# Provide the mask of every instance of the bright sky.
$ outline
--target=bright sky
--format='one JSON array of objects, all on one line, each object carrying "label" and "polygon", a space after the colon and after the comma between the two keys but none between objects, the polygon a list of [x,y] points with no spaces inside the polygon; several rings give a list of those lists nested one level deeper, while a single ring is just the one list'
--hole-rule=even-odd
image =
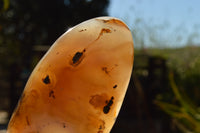
[{"label": "bright sky", "polygon": [[[133,31],[138,32],[144,30],[142,35],[146,36],[144,40],[145,46],[152,46],[151,42],[147,39],[150,33],[147,29],[151,29],[150,31],[154,31],[152,29],[156,29],[156,37],[158,34],[158,40],[166,46],[183,46],[190,42],[194,44],[200,44],[200,0],[110,0],[110,4],[108,10],[110,16],[118,17],[124,21]],[[141,19],[140,25],[136,24],[136,20]]]}]

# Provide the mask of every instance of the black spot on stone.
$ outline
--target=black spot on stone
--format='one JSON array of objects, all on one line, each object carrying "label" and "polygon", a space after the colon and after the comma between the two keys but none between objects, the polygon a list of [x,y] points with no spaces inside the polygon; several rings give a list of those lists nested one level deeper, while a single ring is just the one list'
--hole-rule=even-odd
[{"label": "black spot on stone", "polygon": [[83,52],[77,52],[74,56],[72,60],[74,65],[76,63],[80,60],[80,59],[83,54]]},{"label": "black spot on stone", "polygon": [[50,84],[50,79],[48,74],[44,79],[42,79],[45,84]]},{"label": "black spot on stone", "polygon": [[105,121],[101,120],[100,121],[101,124],[100,125],[97,133],[103,133],[103,132],[105,128]]},{"label": "black spot on stone", "polygon": [[114,89],[117,88],[117,85],[114,85],[113,87]]},{"label": "black spot on stone", "polygon": [[99,126],[99,130],[101,130],[105,129],[105,123],[102,123],[104,124]]},{"label": "black spot on stone", "polygon": [[79,32],[82,32],[88,30],[86,29],[83,29],[79,30]]},{"label": "black spot on stone", "polygon": [[109,101],[106,101],[106,104],[108,105],[104,106],[103,110],[104,114],[108,114],[110,110],[110,106],[111,107],[113,103],[114,98],[113,95]]},{"label": "black spot on stone", "polygon": [[109,113],[110,107],[108,106],[104,106],[103,111],[105,114]]},{"label": "black spot on stone", "polygon": [[109,74],[108,68],[106,67],[102,67],[102,70],[107,74]]},{"label": "black spot on stone", "polygon": [[63,124],[63,128],[66,128],[66,124],[64,122]]},{"label": "black spot on stone", "polygon": [[75,66],[79,64],[82,60],[83,59],[83,55],[86,50],[85,49],[81,52],[76,52],[72,59],[72,65]]},{"label": "black spot on stone", "polygon": [[49,97],[51,97],[55,99],[54,91],[52,89],[49,93]]}]

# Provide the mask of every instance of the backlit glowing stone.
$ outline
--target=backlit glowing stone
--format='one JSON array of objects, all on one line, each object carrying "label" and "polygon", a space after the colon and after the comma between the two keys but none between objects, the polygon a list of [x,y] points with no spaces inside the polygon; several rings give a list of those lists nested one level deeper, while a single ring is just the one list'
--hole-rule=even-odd
[{"label": "backlit glowing stone", "polygon": [[132,36],[130,31],[126,25],[119,19],[110,17],[98,17],[84,22],[72,28],[62,35],[52,46],[38,64],[32,73],[25,87],[24,91],[16,109],[11,118],[8,128],[8,133],[109,133],[115,121],[118,114],[124,98],[130,78],[132,70],[134,53]]}]

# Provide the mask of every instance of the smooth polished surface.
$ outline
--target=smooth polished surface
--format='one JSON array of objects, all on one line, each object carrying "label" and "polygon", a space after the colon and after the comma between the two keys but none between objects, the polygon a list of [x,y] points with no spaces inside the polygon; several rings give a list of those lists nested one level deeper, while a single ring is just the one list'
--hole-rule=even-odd
[{"label": "smooth polished surface", "polygon": [[70,29],[59,38],[52,46],[38,64],[31,75],[25,87],[24,91],[17,107],[11,118],[8,128],[8,133],[109,133],[115,121],[118,114],[124,98],[130,78],[132,70],[134,53],[132,36],[130,31],[126,25],[119,19],[110,17],[99,17],[84,22]]}]

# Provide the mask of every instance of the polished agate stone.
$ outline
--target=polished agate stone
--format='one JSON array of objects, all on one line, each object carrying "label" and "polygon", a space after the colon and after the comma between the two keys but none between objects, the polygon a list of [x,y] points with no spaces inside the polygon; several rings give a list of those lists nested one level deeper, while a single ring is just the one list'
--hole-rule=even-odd
[{"label": "polished agate stone", "polygon": [[125,95],[132,71],[134,53],[132,36],[128,27],[119,19],[111,17],[98,17],[84,22],[70,29],[59,38],[55,42],[38,64],[32,73],[26,85],[23,93],[17,107],[10,120],[7,133],[109,133],[117,117]]}]

